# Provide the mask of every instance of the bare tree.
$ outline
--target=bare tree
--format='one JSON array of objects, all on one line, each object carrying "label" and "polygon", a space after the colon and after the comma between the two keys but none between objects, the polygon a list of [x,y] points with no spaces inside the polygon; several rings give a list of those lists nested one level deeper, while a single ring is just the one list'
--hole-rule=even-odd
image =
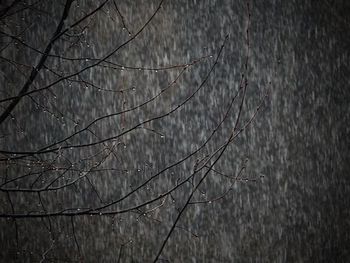
[{"label": "bare tree", "polygon": [[[234,169],[228,173],[218,166],[225,152],[250,125],[263,105],[263,97],[251,111],[245,108],[248,86],[250,42],[249,38],[250,16],[249,1],[245,3],[245,22],[242,74],[239,83],[223,83],[231,90],[212,116],[195,109],[196,98],[208,95],[208,80],[215,77],[216,69],[225,53],[225,45],[231,40],[227,34],[199,57],[175,57],[169,60],[167,52],[160,61],[149,49],[158,44],[156,39],[149,46],[155,26],[164,23],[164,1],[145,4],[149,8],[132,17],[126,11],[139,6],[110,0],[100,1],[14,1],[2,3],[0,14],[1,32],[1,81],[0,114],[1,147],[0,154],[1,228],[7,240],[5,255],[8,259],[25,257],[41,261],[49,260],[86,261],[91,254],[83,233],[90,233],[92,240],[105,224],[112,226],[107,247],[115,247],[109,253],[119,261],[126,261],[140,247],[149,247],[144,256],[155,261],[162,260],[162,253],[175,229],[188,233],[195,238],[197,234],[179,223],[185,211],[195,206],[217,202],[224,199],[237,181],[258,180],[244,175],[247,162],[238,160]],[[199,131],[183,124],[199,121],[191,118],[198,115],[208,118],[208,123]],[[219,182],[224,190],[211,188],[210,177]],[[38,245],[33,247],[28,241],[32,236]],[[133,223],[143,221],[143,227],[134,227]],[[76,246],[72,248],[65,247],[67,240]],[[11,246],[18,246],[12,251],[8,251]]]}]

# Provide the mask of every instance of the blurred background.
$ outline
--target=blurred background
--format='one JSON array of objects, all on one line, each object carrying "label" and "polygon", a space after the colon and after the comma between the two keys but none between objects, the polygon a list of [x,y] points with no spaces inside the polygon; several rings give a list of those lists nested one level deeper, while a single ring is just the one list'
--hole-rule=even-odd
[{"label": "blurred background", "polygon": [[[248,83],[240,124],[246,123],[262,102],[262,106],[257,116],[229,147],[193,197],[193,201],[206,201],[188,206],[163,251],[160,259],[172,262],[347,262],[350,257],[350,174],[349,154],[350,136],[349,22],[350,1],[255,0],[239,1],[165,1],[157,12],[159,1],[109,1],[100,9],[77,26],[68,30],[53,46],[50,55],[29,90],[39,89],[61,80],[48,88],[24,97],[11,114],[0,126],[1,138],[0,254],[3,262],[149,262],[154,259],[166,235],[193,188],[191,179],[165,198],[140,209],[115,215],[31,218],[14,218],[5,215],[35,213],[44,214],[51,211],[79,211],[113,202],[158,172],[191,153],[203,144],[224,117],[231,99],[239,90],[243,73]],[[1,1],[1,10],[11,7],[1,18],[0,99],[17,95],[53,35],[64,9],[65,1]],[[170,189],[190,175],[197,160],[215,151],[228,137],[237,117],[242,91],[238,96],[228,116],[210,141],[195,155],[167,170],[124,201],[108,208],[112,210],[121,210],[137,205]],[[53,152],[17,158],[21,151],[36,151],[85,127],[97,118],[134,107],[132,111],[101,120],[76,136],[54,147],[62,148]],[[99,6],[103,1],[78,0],[73,2],[64,29]],[[42,189],[51,181],[56,190],[25,192],[20,189]],[[88,147],[74,147],[105,139],[110,139]],[[68,78],[62,77],[84,69],[81,73]],[[78,180],[68,187],[58,187],[73,180]],[[108,55],[107,62],[93,64]],[[143,107],[136,106],[157,96]],[[9,101],[1,101],[2,112]],[[134,128],[139,122],[154,119]],[[183,103],[191,94],[195,94],[188,102]],[[169,114],[178,105],[183,106]],[[245,166],[243,174],[238,173]]]}]

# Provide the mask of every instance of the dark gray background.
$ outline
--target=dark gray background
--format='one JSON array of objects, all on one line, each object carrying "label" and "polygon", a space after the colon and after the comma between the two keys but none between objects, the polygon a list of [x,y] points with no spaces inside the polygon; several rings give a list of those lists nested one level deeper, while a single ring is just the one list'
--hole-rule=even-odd
[{"label": "dark gray background", "polygon": [[[161,9],[149,26],[132,42],[111,59],[124,65],[151,66],[183,63],[210,53],[214,56],[195,67],[178,82],[179,91],[168,92],[157,102],[144,109],[125,116],[128,125],[168,109],[178,103],[199,85],[209,70],[226,35],[230,35],[218,64],[208,81],[195,98],[178,112],[148,126],[165,134],[165,139],[142,131],[136,131],[122,138],[127,145],[119,163],[108,162],[107,166],[116,166],[129,173],[121,172],[117,180],[114,173],[106,173],[106,178],[97,177],[95,183],[104,199],[114,198],[140,180],[137,171],[147,162],[153,165],[144,176],[160,169],[194,149],[207,137],[223,115],[229,99],[238,88],[246,54],[245,29],[249,29],[251,50],[247,75],[249,83],[243,119],[247,120],[267,90],[268,94],[263,110],[252,124],[228,150],[215,168],[230,174],[237,172],[244,159],[249,158],[246,176],[258,181],[237,181],[233,190],[222,200],[209,204],[190,206],[178,224],[197,235],[193,236],[189,231],[175,230],[161,256],[173,262],[345,262],[350,258],[349,161],[349,123],[350,119],[349,88],[349,19],[350,5],[348,1],[284,1],[280,0],[250,1],[251,20],[248,28],[246,1],[165,1]],[[133,239],[123,249],[122,262],[147,262],[154,257],[176,214],[176,205],[168,204],[157,217],[161,222],[143,219],[132,213],[115,218],[77,218],[75,230],[84,262],[116,262],[121,244]],[[79,119],[82,125],[101,115],[117,111],[126,97],[127,105],[132,105],[160,91],[179,71],[147,71],[94,69],[82,75],[104,88],[136,86],[136,90],[122,94],[85,90],[77,85],[62,84],[53,89],[57,97],[55,104],[69,118]],[[55,117],[52,121],[28,99],[24,99],[13,113],[27,133],[12,132],[19,129],[9,119],[1,128],[2,133],[12,133],[7,139],[1,141],[1,149],[10,150],[35,149],[75,129],[69,120],[64,127]],[[12,220],[1,218],[1,253],[5,262],[15,261],[22,262],[40,261],[41,256],[50,246],[50,237],[38,219],[18,220],[20,247],[16,247],[14,226]],[[129,38],[110,2],[89,27],[84,44],[66,53],[70,55],[97,57]],[[62,2],[43,1],[38,5],[50,14],[35,18],[31,12],[26,12],[24,18],[32,21],[38,19],[25,36],[26,41],[42,50],[50,37],[61,14]],[[69,218],[58,218],[52,222],[59,237],[47,257],[56,262],[79,260],[79,254],[75,244]],[[129,29],[134,33],[154,11],[159,2],[152,1],[116,1]],[[11,75],[12,70],[1,61],[1,94],[17,94],[22,80]],[[63,192],[60,198],[75,205],[98,202],[87,186],[81,186],[83,190],[75,192],[71,189]],[[216,196],[227,188],[227,182],[214,175],[202,186],[206,196]],[[1,54],[31,64],[39,56],[34,51],[12,49]],[[177,180],[172,175],[187,176],[194,160],[168,172],[162,186],[171,185]],[[206,153],[211,151],[225,139],[235,119],[233,114],[221,132],[207,148]],[[74,3],[69,22],[80,16],[80,11],[97,6],[96,2],[81,1]],[[105,121],[93,129],[101,137],[113,134],[114,121]],[[13,194],[18,211],[24,211],[34,197]],[[189,186],[178,193],[176,204],[180,207],[190,190]],[[78,62],[73,65],[67,63],[60,66],[72,71],[87,62]],[[9,211],[6,194],[2,193],[2,212]],[[38,86],[53,81],[43,73]],[[62,43],[53,48],[53,53],[61,53]],[[48,208],[55,207],[48,195],[46,200]],[[79,158],[81,153],[71,153],[72,158]],[[13,79],[10,86],[4,74]],[[38,95],[44,105],[49,102]],[[50,65],[60,65],[52,59]],[[17,15],[13,19],[21,20],[22,16]],[[82,142],[91,140],[81,137]],[[116,21],[108,18],[109,13]]]}]

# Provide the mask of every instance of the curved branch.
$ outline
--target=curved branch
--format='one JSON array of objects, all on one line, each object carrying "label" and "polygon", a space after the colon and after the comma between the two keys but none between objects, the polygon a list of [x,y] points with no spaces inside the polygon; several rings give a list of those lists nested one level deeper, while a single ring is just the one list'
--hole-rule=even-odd
[{"label": "curved branch", "polygon": [[30,75],[28,79],[20,91],[17,97],[16,96],[1,115],[0,118],[0,125],[3,123],[23,97],[28,91],[30,87],[33,82],[46,61],[54,43],[58,38],[57,36],[59,35],[64,25],[64,22],[68,16],[69,15],[69,11],[73,0],[67,0],[65,5],[61,19],[58,25],[54,34],[49,43],[45,49],[44,53],[41,57],[39,62],[36,67],[33,68]]}]

